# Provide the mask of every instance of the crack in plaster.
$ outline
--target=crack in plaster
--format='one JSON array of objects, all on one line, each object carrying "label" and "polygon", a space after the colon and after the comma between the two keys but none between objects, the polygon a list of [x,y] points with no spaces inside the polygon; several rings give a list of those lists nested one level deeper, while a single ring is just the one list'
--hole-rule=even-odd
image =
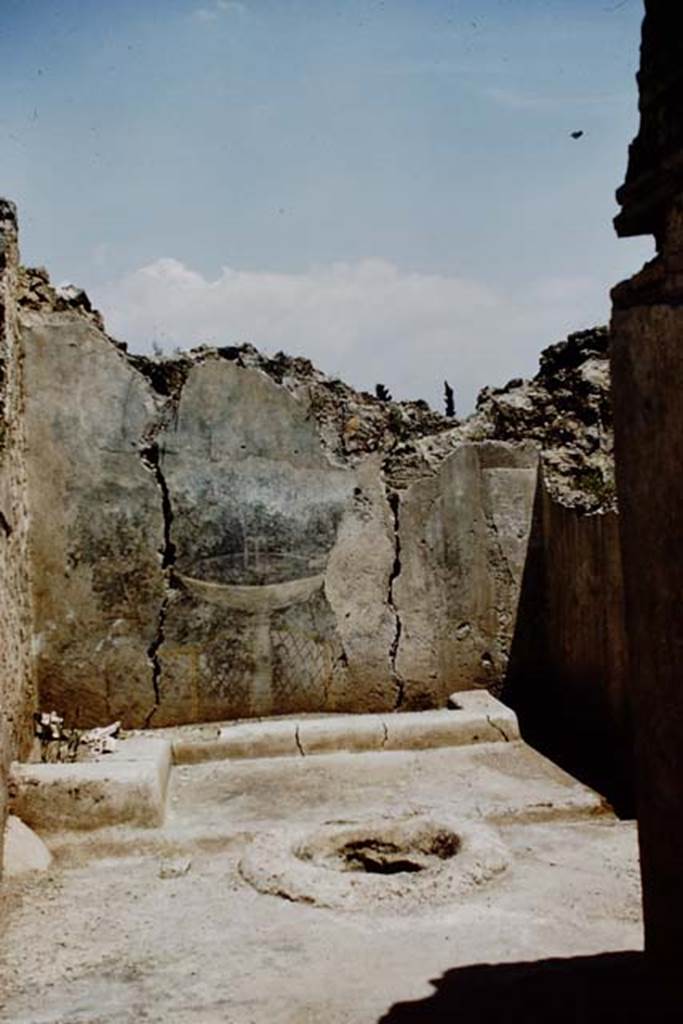
[{"label": "crack in plaster", "polygon": [[178,581],[174,570],[176,551],[172,538],[173,513],[169,490],[161,466],[161,454],[156,437],[163,425],[164,415],[167,411],[165,406],[161,415],[148,432],[140,451],[140,458],[146,469],[153,475],[160,494],[163,525],[163,538],[159,552],[166,591],[159,607],[155,636],[147,650],[147,656],[151,666],[154,702],[152,707],[145,717],[143,727],[148,728],[161,703],[161,688],[160,684],[162,668],[159,652],[165,640],[165,622],[173,591],[178,589]]},{"label": "crack in plaster", "polygon": [[394,559],[388,585],[388,604],[394,614],[395,624],[395,629],[389,651],[391,671],[396,690],[395,710],[399,709],[403,703],[405,692],[405,683],[397,670],[396,664],[402,631],[402,622],[395,601],[394,589],[396,581],[401,572],[401,548],[399,528],[400,524],[400,496],[398,492],[393,491],[388,493],[388,502],[392,516],[394,536]]},{"label": "crack in plaster", "polygon": [[491,715],[486,715],[486,719],[489,725],[494,729],[500,733],[503,738],[505,742],[511,742],[509,737],[502,727],[492,720]]},{"label": "crack in plaster", "polygon": [[170,597],[168,592],[164,597],[160,606],[155,637],[147,650],[147,655],[151,665],[152,673],[152,684],[154,696],[154,704],[144,719],[143,728],[149,728],[152,719],[160,706],[161,698],[160,688],[161,666],[159,651],[164,642],[165,636],[165,621]]},{"label": "crack in plaster", "polygon": [[295,727],[295,742],[301,756],[305,757],[306,755],[301,742],[300,735],[300,727],[298,722]]}]

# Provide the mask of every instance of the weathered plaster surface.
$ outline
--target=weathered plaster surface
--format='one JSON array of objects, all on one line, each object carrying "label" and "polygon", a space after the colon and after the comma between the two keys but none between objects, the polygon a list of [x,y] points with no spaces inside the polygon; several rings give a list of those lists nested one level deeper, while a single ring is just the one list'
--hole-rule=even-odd
[{"label": "weathered plaster surface", "polygon": [[504,677],[512,635],[529,531],[537,473],[537,455],[534,449],[490,442],[463,446],[445,460],[436,476],[411,484],[398,498],[398,508],[401,570],[394,584],[394,603],[401,625],[395,663],[406,707],[431,706],[443,696],[444,680],[452,690],[480,686],[496,688]]},{"label": "weathered plaster surface", "polygon": [[381,459],[373,454],[355,469],[353,493],[340,522],[335,545],[330,553],[325,581],[325,593],[335,615],[343,652],[341,670],[330,690],[334,710],[359,711],[386,710],[395,706],[398,694],[392,651],[397,631],[397,613],[390,600],[392,581],[395,570],[397,540],[393,515],[381,473]]},{"label": "weathered plaster surface", "polygon": [[116,717],[131,725],[153,725],[321,710],[369,711],[442,705],[451,690],[501,684],[505,671],[530,522],[536,471],[536,451],[494,442],[460,444],[434,467],[387,469],[386,452],[373,441],[367,449],[346,453],[348,422],[336,422],[342,435],[334,442],[329,411],[310,388],[289,388],[257,364],[241,363],[232,350],[208,350],[160,367],[137,362],[109,340],[94,320],[71,310],[23,311],[27,364],[27,406],[33,527],[34,592],[41,701],[84,725]]},{"label": "weathered plaster surface", "polygon": [[[363,712],[418,709],[442,705],[452,691],[475,686],[500,691],[529,620],[517,614],[521,588],[525,609],[538,450],[555,499],[583,511],[611,508],[611,422],[607,392],[607,330],[581,332],[545,351],[535,380],[483,393],[476,414],[463,424],[433,412],[422,402],[388,403],[324,376],[306,360],[263,356],[250,346],[204,349],[157,361],[132,355],[106,335],[100,315],[78,289],[54,290],[45,271],[20,268],[15,276],[25,353],[35,640],[41,706],[60,710],[71,724],[89,725],[119,717],[130,727],[316,711]],[[577,531],[571,550],[560,547],[551,515],[543,525],[547,572],[542,607],[564,607],[551,629],[533,635],[519,679],[538,663],[535,646],[547,653],[542,673],[573,694],[606,689],[594,654],[603,642],[594,629],[597,588],[582,592],[583,618],[562,601],[574,566],[593,558],[589,528]],[[536,702],[548,707],[546,686]],[[563,668],[578,663],[574,676]]]},{"label": "weathered plaster surface", "polygon": [[68,710],[72,724],[94,724],[120,717],[141,724],[155,704],[148,651],[156,636],[159,610],[165,591],[162,561],[164,530],[162,507],[155,475],[140,456],[146,433],[157,412],[154,397],[146,381],[127,362],[123,355],[89,322],[71,313],[24,315],[23,332],[26,354],[28,483],[32,512],[31,547],[38,679],[42,707]]},{"label": "weathered plaster surface", "polygon": [[317,709],[328,704],[328,691],[344,668],[344,651],[336,631],[336,618],[325,592],[325,572],[341,519],[354,487],[354,473],[334,467],[326,456],[308,409],[262,373],[216,357],[192,368],[182,391],[174,418],[159,435],[161,467],[168,491],[172,519],[170,535],[174,551],[170,582],[172,590],[165,617],[163,642],[157,653],[161,664],[159,710],[154,724]]}]

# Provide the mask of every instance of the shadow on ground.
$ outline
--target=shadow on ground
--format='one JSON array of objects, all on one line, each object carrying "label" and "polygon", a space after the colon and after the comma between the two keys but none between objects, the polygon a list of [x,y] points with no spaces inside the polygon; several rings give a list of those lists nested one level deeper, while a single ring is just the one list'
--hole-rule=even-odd
[{"label": "shadow on ground", "polygon": [[502,1019],[508,1024],[534,1024],[547,1021],[553,1024],[639,1024],[682,1019],[681,1004],[677,1013],[673,1010],[672,1000],[648,974],[643,953],[620,952],[573,958],[502,964],[483,964],[453,969],[432,982],[436,990],[433,995],[421,1000],[396,1004],[380,1019],[379,1024],[447,1024],[500,1024]]}]

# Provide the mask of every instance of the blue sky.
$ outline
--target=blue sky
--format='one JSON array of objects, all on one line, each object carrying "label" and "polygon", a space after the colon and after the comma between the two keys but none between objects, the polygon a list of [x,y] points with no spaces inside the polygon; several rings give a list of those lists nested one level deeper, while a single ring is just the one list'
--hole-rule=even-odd
[{"label": "blue sky", "polygon": [[1,192],[20,204],[23,260],[48,266],[54,280],[82,284],[104,311],[112,332],[138,349],[245,340],[310,356],[325,370],[366,388],[384,380],[397,397],[424,397],[439,406],[443,377],[452,381],[461,410],[469,408],[479,387],[534,372],[540,348],[608,316],[608,289],[652,254],[649,240],[618,241],[613,234],[614,192],[624,174],[627,145],[637,128],[636,74],[641,0],[349,0],[343,3],[324,0],[1,0],[0,61],[3,102],[0,118]]}]

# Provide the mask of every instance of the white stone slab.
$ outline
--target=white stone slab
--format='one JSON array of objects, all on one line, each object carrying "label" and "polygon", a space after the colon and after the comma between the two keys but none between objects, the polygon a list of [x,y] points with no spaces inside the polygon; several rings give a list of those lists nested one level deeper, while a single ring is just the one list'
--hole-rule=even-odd
[{"label": "white stone slab", "polygon": [[45,832],[68,829],[87,830],[109,825],[125,823],[154,828],[163,822],[171,760],[171,745],[169,740],[143,737],[121,740],[116,752],[82,762],[38,764],[14,763],[11,771],[12,809],[24,822]]}]

